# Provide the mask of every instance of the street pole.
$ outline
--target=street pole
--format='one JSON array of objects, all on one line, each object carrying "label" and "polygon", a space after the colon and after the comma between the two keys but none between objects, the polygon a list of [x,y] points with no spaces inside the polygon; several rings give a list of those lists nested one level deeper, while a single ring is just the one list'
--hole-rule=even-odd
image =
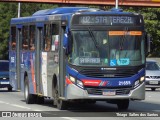
[{"label": "street pole", "polygon": [[116,3],[115,8],[118,9],[118,0],[116,0]]},{"label": "street pole", "polygon": [[18,19],[20,16],[20,7],[21,5],[19,1],[18,6]]}]

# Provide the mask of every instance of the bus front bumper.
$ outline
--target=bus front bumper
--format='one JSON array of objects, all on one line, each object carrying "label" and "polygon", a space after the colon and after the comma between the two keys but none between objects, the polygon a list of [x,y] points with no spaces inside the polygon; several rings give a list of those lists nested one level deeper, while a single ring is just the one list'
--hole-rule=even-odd
[{"label": "bus front bumper", "polygon": [[[145,84],[143,81],[143,83],[139,85],[139,86],[134,89],[131,89],[129,93],[128,94],[114,95],[100,95],[88,94],[88,91],[86,90],[84,90],[73,84],[71,84],[67,86],[67,90],[66,99],[70,100],[79,99],[92,99],[97,100],[118,99],[125,99],[140,100],[144,100],[145,98]],[[119,91],[121,89],[120,87]]]}]

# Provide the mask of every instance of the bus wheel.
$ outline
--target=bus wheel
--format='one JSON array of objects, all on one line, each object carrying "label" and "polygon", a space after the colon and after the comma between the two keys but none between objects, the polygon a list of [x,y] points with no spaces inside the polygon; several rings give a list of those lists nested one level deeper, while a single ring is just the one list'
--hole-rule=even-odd
[{"label": "bus wheel", "polygon": [[57,108],[60,110],[66,110],[68,108],[68,104],[67,101],[66,101],[59,99],[57,102]]},{"label": "bus wheel", "polygon": [[35,96],[34,95],[29,93],[29,87],[28,80],[28,76],[25,77],[24,88],[24,95],[26,103],[27,104],[33,104],[35,101]]},{"label": "bus wheel", "polygon": [[89,100],[88,103],[91,104],[96,104],[96,100]]},{"label": "bus wheel", "polygon": [[58,86],[56,85],[54,92],[54,105],[56,105],[59,110],[63,110],[67,109],[68,106],[67,101],[65,101],[61,99],[59,99]]},{"label": "bus wheel", "polygon": [[152,92],[153,91],[157,90],[155,88],[151,88]]},{"label": "bus wheel", "polygon": [[41,97],[42,96],[37,96],[36,99],[36,103],[39,104],[44,104],[44,97],[43,96]]},{"label": "bus wheel", "polygon": [[10,91],[12,91],[12,87],[8,87],[8,91],[12,92]]},{"label": "bus wheel", "polygon": [[125,99],[123,100],[119,100],[117,101],[117,105],[119,110],[127,110],[129,106],[129,99]]}]

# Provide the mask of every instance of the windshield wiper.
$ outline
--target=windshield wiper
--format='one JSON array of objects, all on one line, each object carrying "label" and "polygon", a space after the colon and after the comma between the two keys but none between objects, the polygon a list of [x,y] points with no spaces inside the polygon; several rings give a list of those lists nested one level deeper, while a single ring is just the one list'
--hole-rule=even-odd
[{"label": "windshield wiper", "polygon": [[122,37],[120,44],[120,46],[119,50],[123,50],[124,41],[127,40],[126,35],[127,37],[128,28],[126,27],[124,31],[125,32],[123,36]]},{"label": "windshield wiper", "polygon": [[88,30],[91,37],[94,43],[95,47],[99,50],[99,46],[96,40],[95,39],[95,38],[92,32],[88,26]]},{"label": "windshield wiper", "polygon": [[[119,55],[118,55],[120,59],[120,54],[121,52],[124,48],[124,42],[127,41],[126,35],[127,37],[128,28],[126,27],[124,31],[125,32],[123,36],[122,37],[121,41],[120,42],[119,51]],[[127,55],[127,50],[126,53],[124,57],[128,56]]]}]

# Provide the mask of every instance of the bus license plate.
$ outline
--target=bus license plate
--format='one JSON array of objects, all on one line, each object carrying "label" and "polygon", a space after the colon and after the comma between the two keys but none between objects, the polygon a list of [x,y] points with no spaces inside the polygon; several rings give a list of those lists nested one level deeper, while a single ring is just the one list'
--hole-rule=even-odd
[{"label": "bus license plate", "polygon": [[149,81],[149,84],[158,84],[158,81]]},{"label": "bus license plate", "polygon": [[104,90],[102,93],[102,95],[107,96],[112,96],[116,95],[116,94],[115,90]]}]

